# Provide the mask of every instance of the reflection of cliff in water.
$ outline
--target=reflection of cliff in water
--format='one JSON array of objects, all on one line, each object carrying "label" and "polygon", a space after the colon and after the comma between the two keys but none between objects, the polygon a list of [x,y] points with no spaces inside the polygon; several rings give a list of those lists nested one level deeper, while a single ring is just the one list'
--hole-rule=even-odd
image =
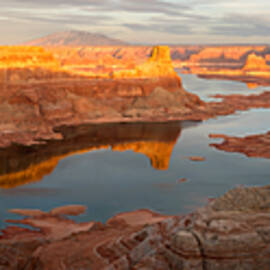
[{"label": "reflection of cliff in water", "polygon": [[60,160],[70,155],[83,153],[101,149],[112,149],[112,151],[125,151],[129,150],[146,155],[150,160],[152,165],[155,169],[164,170],[168,169],[171,155],[175,144],[181,132],[181,125],[178,121],[171,123],[155,123],[147,124],[143,123],[123,124],[87,125],[76,127],[67,127],[59,128],[59,132],[63,134],[64,139],[60,141],[50,141],[42,145],[36,145],[29,147],[15,145],[7,149],[0,149],[0,188],[10,188],[40,180],[46,175],[50,174],[57,165]]}]

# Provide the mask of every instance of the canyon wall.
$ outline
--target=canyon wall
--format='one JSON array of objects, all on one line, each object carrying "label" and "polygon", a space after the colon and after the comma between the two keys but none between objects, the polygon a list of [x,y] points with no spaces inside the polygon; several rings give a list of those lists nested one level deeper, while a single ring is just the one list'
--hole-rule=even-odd
[{"label": "canyon wall", "polygon": [[[210,78],[230,79],[242,81],[253,85],[251,87],[262,84],[270,84],[268,63],[270,59],[269,46],[265,45],[228,45],[224,46],[202,45],[185,45],[181,46],[170,46],[173,67],[181,69],[185,73],[191,73]],[[105,72],[113,74],[118,74],[121,78],[121,72],[125,76],[138,76],[140,73],[140,67],[143,63],[147,62],[147,58],[151,55],[151,48],[144,46],[129,46],[105,47],[65,47],[61,48],[53,47],[48,48],[66,69],[83,73],[85,72],[102,75]],[[259,57],[264,61],[257,62]],[[250,68],[252,64],[252,69],[247,68],[247,64]],[[144,66],[144,70],[148,69]],[[156,72],[152,71],[153,75]]]},{"label": "canyon wall", "polygon": [[[152,47],[144,46],[103,46],[91,47],[47,47],[63,65],[72,66],[81,66],[86,65],[91,66],[91,65],[123,67],[132,66],[144,62],[151,55]],[[203,65],[208,66],[217,64],[221,64],[231,66],[231,67],[244,64],[248,55],[252,53],[256,53],[261,55],[264,57],[269,57],[269,47],[256,45],[252,46],[239,45],[225,46],[190,45],[185,45],[181,46],[172,46],[170,47],[173,64],[177,67],[181,67],[187,65]]]},{"label": "canyon wall", "polygon": [[[137,65],[133,69],[124,71],[103,72],[103,76],[92,72],[82,74],[76,70],[71,70],[61,63],[53,54],[41,48],[20,47],[23,53],[23,59],[28,59],[23,66],[2,62],[0,86],[0,111],[1,115],[0,124],[0,146],[6,146],[12,143],[28,144],[29,145],[37,143],[42,139],[61,139],[61,134],[55,132],[54,128],[63,125],[77,125],[85,123],[156,121],[174,120],[192,113],[195,108],[203,107],[204,103],[195,95],[187,92],[182,88],[181,80],[172,66],[168,47],[154,47],[153,56],[144,63]],[[18,58],[16,49],[7,47],[2,49],[9,50],[10,58]],[[41,53],[40,59],[47,59],[46,64],[36,65],[36,55]]]},{"label": "canyon wall", "polygon": [[[79,68],[64,64],[64,59],[68,60],[67,54],[72,55],[75,49],[77,56],[79,51],[75,48],[67,48],[63,50],[56,48],[45,49],[36,47],[1,47],[2,53],[2,60],[0,64],[0,111],[1,115],[0,124],[0,146],[6,146],[12,143],[31,144],[36,143],[41,139],[61,139],[61,134],[55,132],[53,128],[63,125],[76,125],[86,123],[151,121],[188,120],[203,120],[213,116],[232,113],[239,108],[246,108],[250,106],[229,106],[230,102],[227,100],[222,103],[206,104],[195,95],[184,90],[180,78],[174,70],[168,46],[157,46],[152,51],[145,47],[139,47],[139,51],[134,51],[134,47],[125,47],[127,51],[147,57],[148,51],[152,52],[148,58],[136,58],[131,66],[125,68],[114,65],[109,68],[103,66],[92,68],[85,64]],[[246,80],[253,87],[261,83],[262,77],[264,82],[270,79],[268,66],[262,55],[269,51],[265,49],[260,53],[245,55],[247,64],[243,63],[241,69],[203,68],[198,64],[189,67],[190,71],[200,75],[217,76],[224,78]],[[186,54],[190,57],[203,49],[198,47],[193,50],[186,47],[177,53]],[[118,59],[117,54],[122,52],[120,47],[112,59]],[[258,101],[255,106],[262,103],[260,97]],[[244,54],[248,48],[239,51]],[[244,59],[235,55],[235,59]],[[82,51],[89,50],[86,46]],[[124,65],[131,65],[128,61]],[[82,53],[82,59],[86,56]],[[262,46],[257,49],[262,50]],[[79,70],[87,68],[83,71]]]},{"label": "canyon wall", "polygon": [[[134,69],[118,71],[114,71],[112,74],[112,78],[160,78],[164,77],[169,78],[171,77],[176,78],[177,74],[174,70],[171,59],[169,47],[165,46],[157,46],[153,48],[152,53],[150,57],[147,61],[142,64],[136,65]],[[182,82],[179,82],[179,86],[180,84]]]}]

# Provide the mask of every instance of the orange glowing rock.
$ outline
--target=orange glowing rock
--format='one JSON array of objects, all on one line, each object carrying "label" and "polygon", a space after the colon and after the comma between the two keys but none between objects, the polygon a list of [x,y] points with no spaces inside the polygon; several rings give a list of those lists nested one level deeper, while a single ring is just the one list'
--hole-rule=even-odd
[{"label": "orange glowing rock", "polygon": [[270,71],[270,66],[268,65],[267,65],[266,61],[263,57],[259,56],[254,53],[253,53],[249,55],[246,61],[246,63],[244,67],[243,68],[244,71],[257,71],[266,70]]},{"label": "orange glowing rock", "polygon": [[17,67],[21,68],[28,67],[43,67],[57,69],[60,65],[58,61],[53,57],[53,54],[40,47],[24,46],[0,46],[0,68],[8,68]]},{"label": "orange glowing rock", "polygon": [[199,62],[203,60],[218,59],[227,59],[240,60],[240,59],[244,54],[249,52],[250,51],[256,49],[256,51],[263,51],[265,48],[265,46],[214,46],[212,47],[206,47],[202,49],[199,53],[193,54],[190,58],[190,62]]},{"label": "orange glowing rock", "polygon": [[259,87],[259,84],[257,83],[253,83],[249,82],[251,83],[247,83],[247,87],[250,89],[255,89]]},{"label": "orange glowing rock", "polygon": [[112,150],[115,151],[125,151],[132,150],[137,153],[140,153],[145,155],[150,159],[151,165],[154,168],[158,170],[167,170],[169,167],[170,160],[173,149],[176,142],[175,141],[169,142],[149,141],[151,142],[143,142],[125,143],[112,146]]},{"label": "orange glowing rock", "polygon": [[153,48],[152,55],[145,63],[138,65],[133,69],[127,70],[114,71],[112,74],[113,79],[114,78],[149,78],[172,77],[178,77],[173,67],[172,62],[170,55],[170,51],[169,47],[165,46],[157,46]]}]

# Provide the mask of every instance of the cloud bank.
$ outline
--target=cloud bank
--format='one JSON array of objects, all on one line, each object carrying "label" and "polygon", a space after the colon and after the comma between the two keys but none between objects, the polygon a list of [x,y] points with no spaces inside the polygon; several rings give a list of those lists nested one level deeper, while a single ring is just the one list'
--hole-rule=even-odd
[{"label": "cloud bank", "polygon": [[5,44],[17,43],[49,34],[56,31],[73,30],[81,30],[101,33],[133,43],[234,43],[270,43],[270,18],[269,14],[270,4],[269,0],[245,0],[135,0],[19,0],[9,0],[1,4],[0,17],[0,43]]}]

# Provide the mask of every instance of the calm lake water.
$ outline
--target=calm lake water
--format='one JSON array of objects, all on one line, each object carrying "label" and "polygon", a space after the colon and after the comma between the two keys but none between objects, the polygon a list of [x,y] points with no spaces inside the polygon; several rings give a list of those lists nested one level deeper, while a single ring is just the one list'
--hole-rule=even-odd
[{"label": "calm lake water", "polygon": [[[207,203],[208,198],[220,196],[230,189],[238,185],[268,185],[270,180],[269,160],[257,158],[248,158],[240,154],[222,152],[210,147],[210,143],[220,141],[208,138],[209,133],[224,133],[230,135],[244,136],[250,134],[263,133],[269,130],[270,110],[258,109],[196,123],[186,122],[182,123],[109,125],[85,127],[63,130],[65,137],[64,142],[52,143],[45,147],[23,148],[16,148],[0,152],[1,169],[0,173],[9,175],[10,185],[3,185],[0,189],[0,227],[6,226],[5,219],[18,217],[6,211],[10,208],[38,208],[46,211],[59,206],[70,204],[85,204],[88,208],[87,213],[75,219],[81,221],[97,220],[103,222],[119,212],[130,211],[142,208],[147,208],[166,214],[177,214],[189,212]],[[209,95],[220,93],[228,94],[237,93],[258,93],[269,88],[260,87],[251,91],[245,84],[237,82],[200,79],[193,75],[181,74],[185,89],[195,93],[205,100],[209,100]],[[185,157],[194,155],[206,157],[206,162],[191,162]],[[19,169],[26,171],[23,175],[18,174]],[[183,178],[187,178],[186,182],[178,182]]]}]

